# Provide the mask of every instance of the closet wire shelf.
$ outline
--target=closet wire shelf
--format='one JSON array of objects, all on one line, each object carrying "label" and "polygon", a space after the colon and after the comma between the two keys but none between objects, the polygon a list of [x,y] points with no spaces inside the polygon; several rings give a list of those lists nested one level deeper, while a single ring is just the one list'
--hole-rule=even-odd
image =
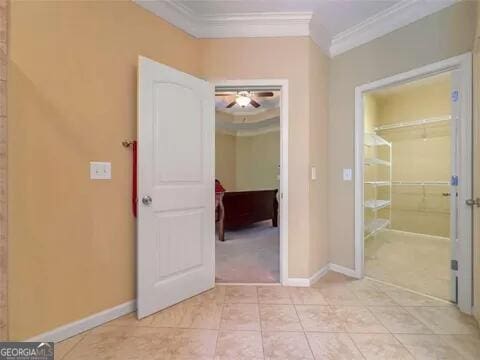
[{"label": "closet wire shelf", "polygon": [[[379,231],[390,226],[391,210],[388,213],[388,218],[382,218],[378,217],[378,211],[385,208],[390,208],[391,202],[390,200],[378,199],[378,193],[377,191],[379,187],[387,187],[390,195],[388,199],[391,199],[392,179],[391,173],[392,149],[392,144],[380,136],[374,133],[364,133],[364,146],[372,148],[373,156],[364,158],[364,166],[385,166],[389,168],[389,175],[388,180],[375,178],[364,181],[364,184],[372,187],[373,191],[373,199],[371,199],[364,201],[364,209],[373,212],[373,218],[364,223],[364,237],[366,238],[373,235]],[[388,155],[388,159],[384,160],[385,159],[378,158],[377,147],[385,147],[385,146],[389,148]]]},{"label": "closet wire shelf", "polygon": [[388,161],[377,158],[365,158],[364,163],[365,165],[369,166],[376,165],[391,166],[391,163]]},{"label": "closet wire shelf", "polygon": [[393,186],[394,185],[409,186],[449,186],[451,182],[447,181],[392,181]]},{"label": "closet wire shelf", "polygon": [[386,228],[390,225],[390,221],[387,219],[378,218],[373,220],[366,222],[364,231],[365,233],[365,238],[366,238],[373,235],[379,231]]},{"label": "closet wire shelf", "polygon": [[411,121],[395,123],[396,124],[391,124],[379,126],[374,128],[374,132],[381,131],[399,129],[407,127],[422,126],[441,123],[443,122],[447,122],[451,120],[451,115],[445,115],[436,117],[421,119]]},{"label": "closet wire shelf", "polygon": [[391,202],[390,200],[380,200],[377,199],[373,200],[369,200],[365,201],[364,206],[369,209],[375,211],[377,211],[386,207],[390,206]]},{"label": "closet wire shelf", "polygon": [[391,183],[388,181],[365,181],[364,183],[368,185],[370,185],[376,187],[386,186],[390,186]]},{"label": "closet wire shelf", "polygon": [[391,144],[390,143],[381,137],[373,133],[365,133],[364,140],[364,145],[369,146],[388,146]]}]

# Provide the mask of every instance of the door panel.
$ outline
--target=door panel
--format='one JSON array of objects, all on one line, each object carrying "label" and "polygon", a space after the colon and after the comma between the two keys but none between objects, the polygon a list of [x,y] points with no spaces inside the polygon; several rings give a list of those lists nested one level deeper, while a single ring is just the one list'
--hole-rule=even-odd
[{"label": "door panel", "polygon": [[[203,154],[202,147],[203,136],[199,136],[202,132],[202,103],[197,94],[190,88],[172,83],[156,83],[154,92],[155,120],[154,124],[156,137],[155,156],[155,164],[157,184],[164,183],[178,183],[193,182],[201,184],[203,179]],[[176,161],[170,161],[173,153]]]},{"label": "door panel", "polygon": [[451,137],[451,171],[452,175],[451,179],[450,200],[450,233],[451,265],[450,263],[451,275],[450,300],[456,304],[458,301],[458,269],[454,268],[453,264],[458,264],[457,247],[458,249],[458,234],[457,230],[458,214],[458,178],[459,170],[458,153],[459,155],[458,142],[459,112],[459,76],[458,71],[451,71],[451,119],[450,123]]},{"label": "door panel", "polygon": [[[139,195],[137,268],[138,284],[137,305],[139,318],[143,317],[195,295],[214,286],[214,140],[214,88],[207,82],[140,56],[138,82],[138,155]],[[144,197],[151,197],[151,202],[145,204],[140,200]]]},{"label": "door panel", "polygon": [[472,219],[472,206],[468,205],[468,200],[472,200],[472,142],[471,103],[471,61],[470,56],[466,56],[460,68],[452,71],[452,123],[456,124],[455,138],[451,140],[456,142],[455,151],[456,170],[454,174],[458,175],[458,184],[456,188],[456,201],[451,204],[456,206],[455,211],[456,218],[451,221],[456,221],[455,230],[452,239],[456,239],[452,243],[452,257],[458,260],[458,271],[456,271],[457,289],[457,302],[459,307],[463,312],[470,313],[472,309]]}]

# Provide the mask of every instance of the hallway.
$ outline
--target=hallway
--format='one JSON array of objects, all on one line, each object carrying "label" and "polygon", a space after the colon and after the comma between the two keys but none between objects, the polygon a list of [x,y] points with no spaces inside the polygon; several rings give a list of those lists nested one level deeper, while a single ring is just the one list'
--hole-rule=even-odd
[{"label": "hallway", "polygon": [[311,288],[303,288],[272,286],[221,286],[139,321],[131,314],[60,343],[56,345],[56,359],[74,360],[89,359],[252,359],[466,359],[474,360],[480,358],[480,338],[478,329],[472,317],[461,314],[453,305],[369,280],[354,280],[335,273],[329,273]]}]

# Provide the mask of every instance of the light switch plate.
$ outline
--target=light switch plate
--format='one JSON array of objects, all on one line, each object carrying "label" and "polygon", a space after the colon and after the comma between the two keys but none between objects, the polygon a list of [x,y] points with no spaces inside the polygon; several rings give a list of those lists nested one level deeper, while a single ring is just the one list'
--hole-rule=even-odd
[{"label": "light switch plate", "polygon": [[90,179],[99,180],[107,180],[111,179],[111,163],[109,162],[90,162]]},{"label": "light switch plate", "polygon": [[350,168],[344,168],[343,171],[343,180],[346,181],[351,181],[352,179],[352,169]]}]

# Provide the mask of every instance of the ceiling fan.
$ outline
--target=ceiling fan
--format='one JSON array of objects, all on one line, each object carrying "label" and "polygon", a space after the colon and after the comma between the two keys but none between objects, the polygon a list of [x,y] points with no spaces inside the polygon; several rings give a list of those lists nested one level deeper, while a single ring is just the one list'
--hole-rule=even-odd
[{"label": "ceiling fan", "polygon": [[230,96],[235,94],[236,97],[234,101],[227,105],[226,108],[230,108],[237,104],[242,107],[247,107],[245,106],[251,105],[256,108],[262,106],[258,102],[253,99],[252,96],[259,97],[270,97],[274,96],[274,92],[258,92],[240,91],[236,93],[233,92],[229,93],[217,93],[216,96]]}]

